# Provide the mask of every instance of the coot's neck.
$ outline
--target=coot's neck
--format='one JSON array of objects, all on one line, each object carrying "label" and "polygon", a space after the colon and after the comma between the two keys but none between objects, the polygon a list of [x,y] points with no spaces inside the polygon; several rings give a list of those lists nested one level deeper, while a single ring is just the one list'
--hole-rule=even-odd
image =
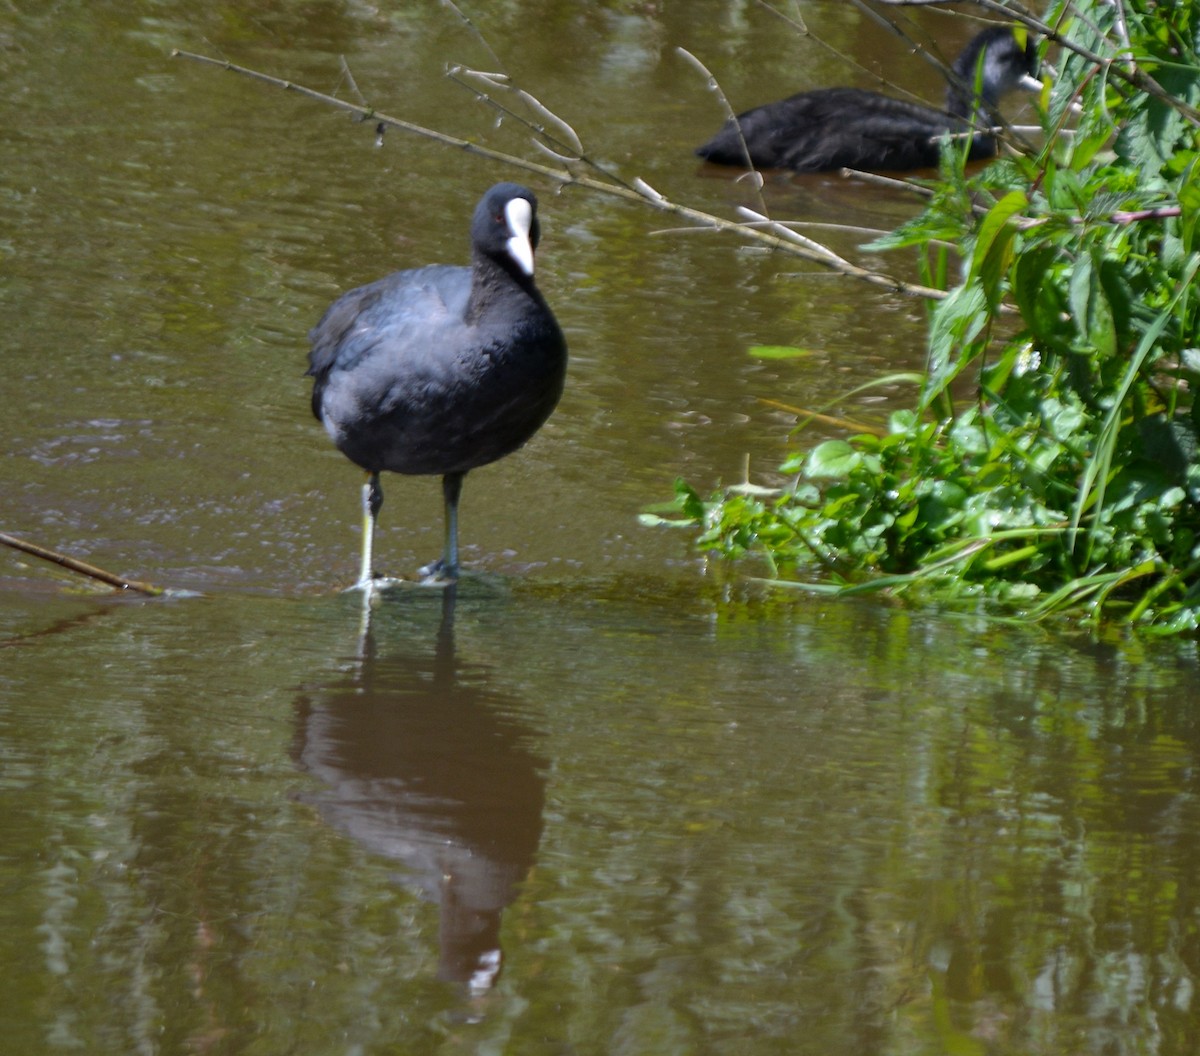
[{"label": "coot's neck", "polygon": [[999,122],[999,116],[986,94],[979,95],[958,90],[954,85],[947,89],[946,112],[949,116],[950,132],[963,134],[971,132],[970,156],[991,156],[995,151],[995,136],[988,130]]},{"label": "coot's neck", "polygon": [[986,34],[972,42],[953,64],[947,92],[947,110],[951,115],[961,118],[972,118],[978,110],[994,112],[1006,87],[1005,61],[1008,57],[1007,52],[1001,53],[1000,45]]},{"label": "coot's neck", "polygon": [[525,275],[509,256],[494,257],[474,249],[472,253],[472,285],[465,316],[469,324],[477,321],[490,305],[506,300],[530,298],[541,304],[541,297],[534,284],[532,277]]},{"label": "coot's neck", "polygon": [[[947,88],[946,101],[946,109],[949,114],[957,118],[970,119],[981,109],[986,113],[994,108],[999,100],[993,98],[985,83],[982,93],[974,92],[975,76],[973,72],[967,78],[959,77]],[[967,87],[962,86],[959,81],[963,82]]]}]

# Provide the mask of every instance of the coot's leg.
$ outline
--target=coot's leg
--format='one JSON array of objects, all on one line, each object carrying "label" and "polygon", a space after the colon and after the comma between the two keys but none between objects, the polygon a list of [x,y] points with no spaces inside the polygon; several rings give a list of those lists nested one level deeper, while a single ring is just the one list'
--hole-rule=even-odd
[{"label": "coot's leg", "polygon": [[355,589],[369,590],[374,579],[372,564],[373,540],[375,522],[383,501],[383,496],[378,473],[370,473],[362,491],[363,520],[362,533],[362,549],[359,581],[355,585]]},{"label": "coot's leg", "polygon": [[421,575],[428,580],[432,579],[448,581],[456,581],[458,573],[457,510],[465,473],[448,473],[443,476],[444,516],[445,535],[443,555],[439,560],[420,569]]},{"label": "coot's leg", "polygon": [[458,551],[457,514],[464,473],[450,473],[443,476],[443,489],[445,513],[445,543],[442,561],[444,575],[450,578],[456,578],[458,570]]}]

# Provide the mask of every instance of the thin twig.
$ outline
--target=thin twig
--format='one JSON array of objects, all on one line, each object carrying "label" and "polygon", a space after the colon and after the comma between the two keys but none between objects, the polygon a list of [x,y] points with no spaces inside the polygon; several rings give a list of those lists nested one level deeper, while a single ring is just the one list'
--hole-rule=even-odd
[{"label": "thin twig", "polygon": [[504,70],[503,62],[471,19],[451,0],[441,0],[443,6],[448,7],[463,24],[480,45],[488,54],[498,68]]},{"label": "thin twig", "polygon": [[339,56],[342,73],[343,78],[360,103],[366,105],[366,100],[359,88],[347,61],[344,55]]},{"label": "thin twig", "polygon": [[127,579],[61,553],[21,539],[0,531],[0,543],[27,554],[58,565],[68,570],[120,589],[132,591],[150,596],[160,596],[166,593],[166,589],[147,583]]},{"label": "thin twig", "polygon": [[[1106,223],[1120,226],[1156,220],[1176,218],[1182,215],[1182,206],[1172,205],[1128,211],[1117,211],[1104,216],[1091,217],[1073,216],[1066,218],[1069,223],[1078,226],[1095,223]],[[1062,218],[1049,216],[1037,217],[1014,217],[1013,221],[1019,230],[1024,231],[1047,225]]]},{"label": "thin twig", "polygon": [[[604,172],[599,165],[586,155],[581,140],[572,126],[529,93],[511,84],[507,75],[474,70],[455,64],[447,70],[447,75],[453,82],[469,91],[481,102],[525,127],[531,133],[533,145],[544,154],[566,166],[582,164],[596,171]],[[524,105],[545,123],[539,123],[518,113],[498,100],[492,93],[469,82],[467,78],[475,79],[488,89],[497,89],[514,94]],[[554,133],[546,123],[556,127],[566,139]],[[619,178],[605,172],[606,176],[622,183]]]},{"label": "thin twig", "polygon": [[[803,255],[808,259],[824,265],[843,274],[852,274],[856,267],[831,249],[793,229],[788,225],[758,214],[746,207],[739,207],[738,211],[750,221],[749,225],[753,230],[773,232],[783,239],[795,244],[804,251]],[[908,291],[931,300],[944,299],[947,294],[934,288],[916,284],[907,284]]]},{"label": "thin twig", "polygon": [[933,189],[912,181],[852,168],[842,168],[837,170],[838,174],[846,178],[853,178],[891,189],[902,190],[920,197],[932,198],[935,193]]},{"label": "thin twig", "polygon": [[750,155],[750,151],[745,139],[739,118],[715,76],[700,59],[683,47],[677,47],[676,52],[706,78],[709,90],[716,94],[725,111],[727,121],[731,123],[737,135],[744,163],[755,190],[760,210],[763,214],[767,213],[766,203],[762,193],[764,182],[762,174],[757,170]]}]

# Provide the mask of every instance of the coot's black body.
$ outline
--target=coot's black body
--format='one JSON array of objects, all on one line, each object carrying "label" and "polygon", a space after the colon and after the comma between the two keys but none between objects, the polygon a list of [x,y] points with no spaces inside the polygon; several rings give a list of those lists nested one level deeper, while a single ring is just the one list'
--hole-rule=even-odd
[{"label": "coot's black body", "polygon": [[[945,112],[861,89],[838,87],[808,91],[748,111],[731,120],[710,141],[695,150],[698,155],[714,163],[746,167],[746,153],[755,168],[784,168],[796,171],[823,171],[842,167],[894,171],[937,165],[942,135],[969,131],[977,105],[974,89],[982,55],[980,81],[984,121],[991,124],[989,113],[1005,93],[1023,85],[1034,86],[1036,55],[1031,40],[1022,47],[1010,26],[993,26],[976,35],[955,62]],[[972,159],[991,157],[995,152],[994,138],[983,131],[972,136],[969,155]]]},{"label": "coot's black body", "polygon": [[456,505],[464,473],[514,452],[538,430],[555,408],[563,389],[568,354],[561,330],[533,281],[533,253],[539,238],[535,196],[515,183],[491,187],[476,208],[471,226],[472,266],[435,265],[399,272],[345,294],[330,307],[312,333],[309,373],[314,379],[311,408],[341,451],[370,475],[366,494],[363,566],[359,586],[370,586],[370,531],[382,500],[379,473],[442,474],[446,501],[446,550],[435,571],[446,579],[457,573]]}]

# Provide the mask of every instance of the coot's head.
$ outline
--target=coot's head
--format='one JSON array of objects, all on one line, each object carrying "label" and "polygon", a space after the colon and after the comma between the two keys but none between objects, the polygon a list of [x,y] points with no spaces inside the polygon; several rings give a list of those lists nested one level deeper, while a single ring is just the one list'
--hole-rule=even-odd
[{"label": "coot's head", "polygon": [[507,270],[515,269],[521,276],[532,277],[534,270],[534,253],[540,237],[540,228],[537,217],[537,201],[533,192],[516,183],[499,183],[487,191],[476,208],[471,225],[471,237],[474,250],[498,263]]},{"label": "coot's head", "polygon": [[1018,88],[1038,90],[1042,85],[1036,79],[1038,67],[1037,55],[1033,40],[1023,27],[1003,26],[989,27],[976,36],[954,63],[953,69],[960,90],[965,89],[973,95],[982,55],[982,72],[978,73],[983,99],[990,105],[995,106],[1004,94]]}]

